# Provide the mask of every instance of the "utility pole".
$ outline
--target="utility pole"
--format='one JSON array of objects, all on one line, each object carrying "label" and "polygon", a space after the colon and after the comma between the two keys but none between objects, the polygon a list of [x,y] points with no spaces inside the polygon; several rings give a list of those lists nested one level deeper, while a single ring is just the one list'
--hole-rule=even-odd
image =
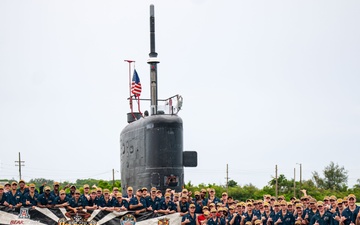
[{"label": "utility pole", "polygon": [[295,180],[296,174],[296,168],[294,168],[294,197],[296,197],[296,178]]},{"label": "utility pole", "polygon": [[302,164],[300,163],[296,163],[296,164],[300,165],[300,179],[299,188],[301,191],[302,183]]},{"label": "utility pole", "polygon": [[300,188],[301,190],[302,180],[302,165],[300,162]]},{"label": "utility pole", "polygon": [[278,182],[277,169],[277,165],[275,165],[275,177],[276,181],[275,188],[275,195],[277,201],[278,195]]},{"label": "utility pole", "polygon": [[226,164],[226,191],[228,194],[228,183],[229,179],[228,172],[228,164]]},{"label": "utility pole", "polygon": [[24,166],[26,165],[24,165],[25,161],[21,161],[21,156],[19,151],[18,157],[18,161],[15,161],[15,166],[18,166],[19,168],[19,180],[23,179],[22,178],[21,171],[21,167]]},{"label": "utility pole", "polygon": [[115,186],[115,180],[114,169],[112,169],[112,173],[113,185],[113,189]]}]

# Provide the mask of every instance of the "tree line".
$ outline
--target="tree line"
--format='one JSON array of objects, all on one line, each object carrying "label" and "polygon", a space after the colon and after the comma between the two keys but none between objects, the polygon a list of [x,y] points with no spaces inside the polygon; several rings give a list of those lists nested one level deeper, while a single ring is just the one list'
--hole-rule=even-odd
[{"label": "tree line", "polygon": [[[309,195],[321,201],[326,196],[334,195],[337,197],[344,197],[351,193],[354,194],[360,198],[360,179],[358,179],[356,184],[351,188],[347,187],[348,175],[348,171],[342,166],[341,166],[332,162],[327,166],[325,167],[321,174],[317,172],[312,172],[312,178],[308,180],[295,181],[295,197],[300,198],[301,196],[301,190],[305,189]],[[276,179],[272,178],[264,188],[258,188],[250,183],[242,186],[233,180],[229,180],[227,185],[207,184],[193,185],[190,180],[184,187],[193,192],[197,191],[201,189],[214,188],[218,194],[224,192],[228,192],[228,195],[238,200],[243,201],[250,199],[262,199],[265,194],[269,194],[275,197],[276,191]],[[88,179],[78,179],[74,184],[67,181],[61,183],[62,187],[72,184],[76,185],[81,191],[84,184],[94,185],[101,188],[112,190],[113,187],[121,187],[121,180],[99,180],[90,178]],[[277,183],[278,195],[283,195],[287,200],[294,196],[294,179],[287,179],[284,174],[280,174],[277,179]],[[40,178],[28,180],[27,183],[33,183],[38,187],[44,184],[52,187],[55,180]],[[3,180],[0,182],[12,181],[14,180]]]}]

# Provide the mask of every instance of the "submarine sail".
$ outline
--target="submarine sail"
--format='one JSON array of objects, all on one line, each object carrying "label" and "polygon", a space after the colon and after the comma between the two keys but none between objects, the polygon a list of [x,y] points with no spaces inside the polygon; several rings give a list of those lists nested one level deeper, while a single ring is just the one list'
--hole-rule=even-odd
[{"label": "submarine sail", "polygon": [[[183,151],[183,120],[177,115],[182,106],[182,98],[179,94],[166,99],[158,99],[157,72],[157,65],[159,62],[155,48],[155,17],[154,6],[150,4],[150,50],[148,63],[150,67],[150,114],[146,111],[143,116],[141,112],[132,112],[127,114],[128,125],[122,131],[120,135],[120,163],[122,192],[125,193],[128,186],[138,189],[144,187],[148,188],[155,187],[159,190],[165,191],[168,187],[178,192],[184,187],[184,166],[193,167],[197,167],[197,153],[194,151]],[[129,100],[132,108],[132,99],[136,100],[136,96],[130,96]],[[158,106],[158,102],[164,103],[163,107]]]}]

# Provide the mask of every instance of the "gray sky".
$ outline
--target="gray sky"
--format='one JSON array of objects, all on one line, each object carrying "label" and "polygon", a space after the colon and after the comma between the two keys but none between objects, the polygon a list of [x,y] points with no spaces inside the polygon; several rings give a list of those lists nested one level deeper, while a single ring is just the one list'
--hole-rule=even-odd
[{"label": "gray sky", "polygon": [[[149,67],[147,63],[149,48],[149,4],[155,4],[156,28],[156,48],[161,62],[158,66],[159,99],[181,94],[184,99],[183,110],[179,113],[184,123],[184,150],[196,150],[198,154],[198,168],[185,168],[185,179],[195,184],[204,183],[225,184],[226,164],[229,164],[229,177],[242,185],[251,183],[261,188],[274,176],[276,163],[279,173],[291,179],[296,168],[296,179],[299,180],[299,162],[303,168],[303,179],[310,179],[312,170],[321,172],[332,160],[349,171],[349,186],[354,185],[359,177],[360,115],[360,1],[237,1],[207,1],[203,0],[159,1],[24,1],[2,0],[0,6],[0,178],[18,178],[18,170],[14,163],[20,151],[25,164],[22,173],[25,180],[42,177],[59,181],[91,178],[112,180],[112,168],[116,170],[115,178],[120,178],[119,134],[126,125],[126,114],[129,110],[128,101],[128,66],[123,59],[136,59],[136,68],[143,86],[142,98],[149,98]],[[142,110],[149,109],[148,103],[143,103]]]}]

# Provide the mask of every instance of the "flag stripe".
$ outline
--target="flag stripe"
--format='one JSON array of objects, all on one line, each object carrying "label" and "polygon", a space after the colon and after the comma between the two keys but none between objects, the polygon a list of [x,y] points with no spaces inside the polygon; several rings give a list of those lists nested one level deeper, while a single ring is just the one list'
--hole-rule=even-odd
[{"label": "flag stripe", "polygon": [[141,94],[142,89],[140,79],[136,71],[137,70],[134,70],[131,86],[131,93],[135,95],[137,97],[139,97]]}]

